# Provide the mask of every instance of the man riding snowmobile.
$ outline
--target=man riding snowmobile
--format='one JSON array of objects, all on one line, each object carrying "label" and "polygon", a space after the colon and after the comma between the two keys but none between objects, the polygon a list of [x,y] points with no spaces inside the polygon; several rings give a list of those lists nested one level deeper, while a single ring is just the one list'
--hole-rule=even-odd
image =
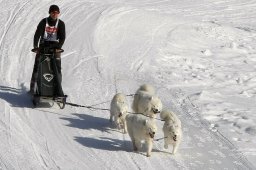
[{"label": "man riding snowmobile", "polygon": [[31,94],[34,94],[35,90],[35,84],[37,80],[40,55],[40,50],[50,47],[54,49],[56,53],[55,52],[57,70],[59,75],[60,83],[62,78],[61,73],[61,53],[56,51],[62,48],[63,45],[65,40],[66,35],[65,30],[65,23],[61,20],[58,18],[60,13],[59,7],[56,5],[51,5],[49,9],[49,17],[42,19],[38,25],[34,36],[34,47],[33,51],[36,52],[35,62],[30,84],[30,90]]}]

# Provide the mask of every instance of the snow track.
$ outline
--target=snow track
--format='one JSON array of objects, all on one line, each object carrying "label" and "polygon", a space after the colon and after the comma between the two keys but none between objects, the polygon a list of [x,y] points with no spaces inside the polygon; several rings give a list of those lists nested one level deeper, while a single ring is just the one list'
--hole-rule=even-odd
[{"label": "snow track", "polygon": [[[171,74],[169,65],[173,63],[178,67],[183,67],[181,60],[172,60],[173,55],[179,55],[183,52],[189,55],[207,44],[201,39],[197,39],[197,35],[202,36],[202,32],[217,39],[220,27],[229,31],[223,24],[223,19],[217,10],[210,10],[210,5],[181,1],[174,3],[163,1],[155,1],[143,0],[139,2],[134,0],[126,1],[86,1],[82,0],[74,1],[67,0],[59,1],[33,1],[19,0],[12,2],[0,0],[0,22],[1,26],[0,31],[0,92],[0,135],[2,140],[0,146],[0,169],[125,169],[251,169],[255,168],[236,147],[222,134],[201,117],[198,109],[182,90],[182,86],[177,88],[172,80],[175,76]],[[177,155],[172,155],[169,150],[164,149],[162,140],[155,142],[151,158],[146,157],[144,152],[134,153],[129,136],[121,133],[109,124],[109,112],[98,110],[92,110],[67,106],[64,110],[59,110],[58,106],[42,105],[38,108],[33,108],[30,97],[27,93],[35,55],[30,52],[33,44],[33,35],[39,21],[48,14],[48,8],[53,2],[61,7],[61,17],[66,23],[67,38],[64,47],[65,52],[62,56],[63,78],[63,89],[68,96],[68,101],[80,104],[96,106],[102,108],[109,108],[110,102],[115,93],[133,94],[142,83],[149,83],[156,87],[158,94],[165,106],[176,112],[181,119],[184,133],[184,138]],[[221,20],[212,22],[213,18],[203,24],[190,20],[193,16],[200,19],[206,12],[208,16],[216,13]],[[256,6],[253,1],[242,1],[238,3],[230,1],[234,6],[229,10],[243,9],[241,6],[251,9]],[[185,33],[189,34],[182,38],[190,38],[196,45],[185,50],[177,37]],[[157,120],[158,130],[156,138],[163,137],[162,128],[163,122]],[[209,3],[216,3],[219,8],[226,2],[209,0]],[[245,50],[255,52],[254,46]],[[246,28],[235,25],[243,32]],[[173,49],[177,49],[176,54],[172,55]],[[245,35],[255,35],[246,31]],[[130,105],[133,98],[128,97]],[[236,19],[241,19],[240,15],[236,15]],[[199,29],[201,32],[193,36]],[[253,36],[248,38],[249,44]],[[205,11],[206,6],[210,11]],[[176,45],[172,40],[177,40]],[[242,24],[246,20],[240,20]],[[250,26],[250,31],[254,32]]]}]

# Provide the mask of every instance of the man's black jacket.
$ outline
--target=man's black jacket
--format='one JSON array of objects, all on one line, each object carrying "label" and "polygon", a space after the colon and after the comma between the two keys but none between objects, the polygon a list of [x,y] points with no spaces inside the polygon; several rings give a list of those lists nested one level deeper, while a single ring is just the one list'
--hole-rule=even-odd
[{"label": "man's black jacket", "polygon": [[[41,20],[37,27],[37,29],[34,36],[34,48],[37,48],[38,46],[39,38],[41,42],[42,41],[44,36],[46,23],[46,18],[45,18]],[[57,34],[57,38],[59,41],[59,42],[56,47],[57,48],[61,49],[61,48],[64,43],[66,35],[65,30],[65,23],[61,20],[59,19]],[[58,20],[54,20],[50,17],[47,18],[49,26],[55,26],[55,25],[57,21]]]}]

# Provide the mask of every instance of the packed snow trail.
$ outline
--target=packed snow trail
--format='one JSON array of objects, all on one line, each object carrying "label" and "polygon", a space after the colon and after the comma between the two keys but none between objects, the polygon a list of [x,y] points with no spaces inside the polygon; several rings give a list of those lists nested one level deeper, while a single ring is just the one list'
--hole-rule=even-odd
[{"label": "packed snow trail", "polygon": [[[75,1],[65,0],[61,2],[57,1],[32,1],[18,0],[14,2],[0,1],[1,29],[0,50],[0,83],[0,128],[1,132],[0,157],[0,169],[128,169],[249,169],[254,169],[253,165],[225,138],[200,117],[198,111],[180,88],[172,88],[168,86],[168,79],[161,79],[164,72],[153,72],[159,68],[155,56],[159,57],[158,50],[163,48],[162,43],[167,32],[171,33],[189,22],[177,16],[172,17],[159,13],[159,7],[166,8],[166,1],[143,1],[139,3],[135,1],[104,1]],[[151,158],[146,157],[144,152],[136,153],[132,152],[132,145],[128,135],[120,133],[109,124],[109,112],[98,110],[94,111],[86,109],[66,106],[65,110],[60,110],[57,105],[52,106],[45,104],[38,108],[33,108],[30,97],[27,93],[34,60],[34,54],[30,53],[34,32],[39,21],[48,14],[48,7],[54,3],[58,4],[61,9],[61,18],[65,21],[67,29],[67,37],[64,47],[65,52],[62,56],[63,76],[63,89],[68,96],[68,101],[80,104],[93,105],[104,108],[108,108],[112,97],[117,92],[128,94],[133,94],[142,83],[149,83],[156,87],[158,94],[165,106],[176,112],[181,119],[184,133],[184,138],[177,155],[172,155],[169,150],[163,149],[163,141],[155,142]],[[163,137],[162,129],[163,122],[157,120],[158,130],[156,138]],[[128,98],[131,104],[132,98]]]}]

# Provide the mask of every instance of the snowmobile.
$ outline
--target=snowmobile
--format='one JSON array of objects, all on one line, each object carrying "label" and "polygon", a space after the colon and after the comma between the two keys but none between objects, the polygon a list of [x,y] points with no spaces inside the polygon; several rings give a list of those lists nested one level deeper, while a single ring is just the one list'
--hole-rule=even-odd
[{"label": "snowmobile", "polygon": [[[32,100],[34,107],[38,106],[41,102],[55,102],[59,105],[60,109],[64,109],[66,102],[67,95],[64,95],[61,84],[61,73],[58,72],[56,62],[56,53],[61,53],[65,51],[62,49],[57,49],[50,46],[51,47],[47,47],[39,48],[39,64],[37,72],[38,74],[34,89],[35,89],[32,95]],[[37,49],[33,49],[30,51],[34,52],[37,52]]]}]

